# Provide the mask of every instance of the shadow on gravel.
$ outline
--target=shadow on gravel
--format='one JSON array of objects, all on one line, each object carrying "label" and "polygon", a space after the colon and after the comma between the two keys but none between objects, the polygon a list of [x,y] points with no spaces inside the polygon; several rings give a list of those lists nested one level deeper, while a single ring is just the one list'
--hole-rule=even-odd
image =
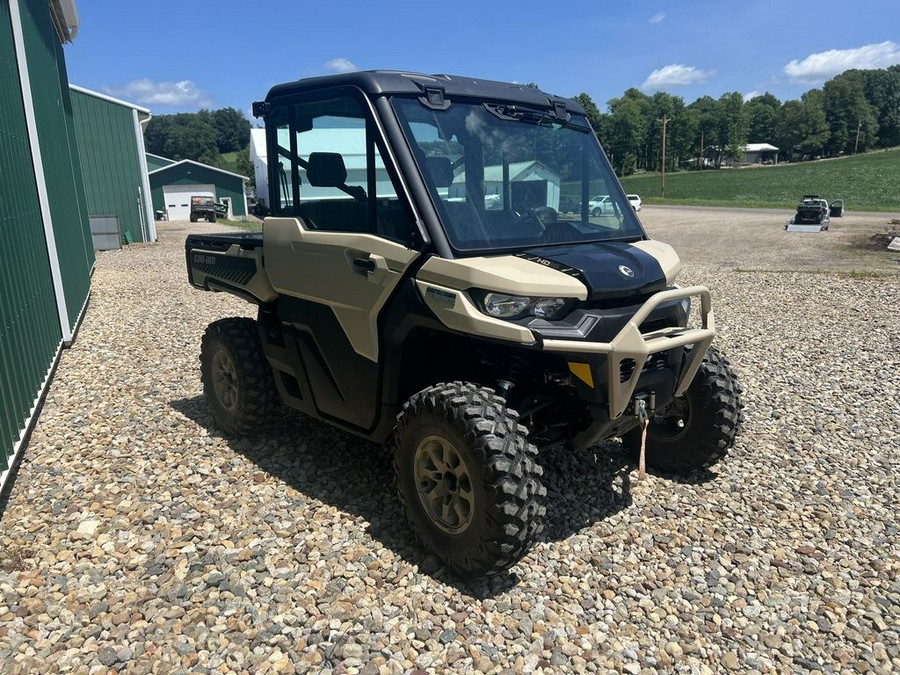
[{"label": "shadow on gravel", "polygon": [[[464,582],[448,574],[436,558],[420,548],[409,530],[394,492],[393,460],[389,449],[369,442],[286,408],[275,414],[264,434],[252,437],[226,437],[214,426],[204,398],[198,397],[170,401],[172,408],[208,430],[211,436],[224,439],[231,449],[247,458],[262,470],[305,494],[365,521],[367,533],[423,573],[464,593],[480,599],[504,593],[520,581],[513,571],[484,581]],[[540,541],[560,541],[629,507],[632,503],[629,473],[634,466],[614,442],[585,452],[557,449],[541,454],[540,461],[544,469],[544,483],[547,488],[547,521]]]}]

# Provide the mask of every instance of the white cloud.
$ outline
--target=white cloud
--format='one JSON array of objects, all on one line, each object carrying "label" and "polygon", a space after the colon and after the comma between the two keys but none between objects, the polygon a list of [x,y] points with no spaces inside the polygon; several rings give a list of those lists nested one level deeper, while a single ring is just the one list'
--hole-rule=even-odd
[{"label": "white cloud", "polygon": [[687,66],[679,64],[670,64],[651,72],[640,88],[647,90],[657,90],[673,86],[686,85],[705,82],[713,75],[714,71],[704,71],[692,66]]},{"label": "white cloud", "polygon": [[866,45],[855,49],[833,50],[812,54],[801,61],[792,60],[784,68],[784,72],[793,82],[814,83],[822,82],[848,69],[877,69],[900,63],[900,45],[890,41]]},{"label": "white cloud", "polygon": [[743,98],[744,102],[746,102],[754,98],[762,95],[762,93],[758,91],[755,90],[750,92],[743,94]]},{"label": "white cloud", "polygon": [[660,12],[650,17],[648,21],[652,24],[658,24],[662,22],[666,17],[666,13]]},{"label": "white cloud", "polygon": [[184,106],[209,107],[213,102],[205,92],[198,88],[195,83],[189,80],[184,80],[176,82],[155,82],[146,77],[131,82],[120,87],[107,88],[107,93],[133,102],[147,105]]},{"label": "white cloud", "polygon": [[337,58],[331,60],[324,64],[324,68],[327,70],[340,73],[350,72],[358,70],[357,66],[348,59],[344,58]]}]

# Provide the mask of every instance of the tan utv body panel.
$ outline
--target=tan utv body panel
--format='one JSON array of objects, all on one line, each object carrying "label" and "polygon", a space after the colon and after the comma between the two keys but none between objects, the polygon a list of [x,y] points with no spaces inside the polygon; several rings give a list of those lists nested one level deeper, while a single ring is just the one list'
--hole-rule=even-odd
[{"label": "tan utv body panel", "polygon": [[570,275],[532,261],[512,256],[480,257],[450,260],[441,258],[431,258],[422,266],[417,274],[417,280],[429,282],[454,289],[463,290],[475,288],[521,296],[538,297],[558,297],[575,298],[583,300],[587,298],[587,289],[585,285]]},{"label": "tan utv body panel", "polygon": [[[254,260],[256,271],[250,281],[242,285],[249,293],[263,302],[270,302],[275,300],[277,295],[266,274],[262,273],[262,251],[257,248],[247,250],[241,248],[239,244],[234,244],[224,251],[215,251],[198,248],[194,249],[191,254],[194,260],[197,260],[197,256],[203,256],[203,265],[216,266],[216,261],[221,258],[249,258]],[[214,275],[210,275],[192,265],[190,269],[193,283],[202,288],[207,286],[207,278],[211,280],[214,288],[219,278]]]},{"label": "tan utv body panel", "polygon": [[416,283],[423,300],[445,326],[465,333],[531,345],[537,342],[530,330],[504,320],[486,315],[476,307],[465,291],[471,288],[531,297],[560,297],[586,299],[588,290],[580,281],[566,274],[534,262],[513,256],[454,259],[431,258],[421,267],[416,276]]},{"label": "tan utv body panel", "polygon": [[[299,218],[270,217],[263,221],[265,267],[272,287],[280,294],[325,304],[331,307],[355,352],[377,363],[378,345],[377,317],[410,263],[420,254],[400,244],[370,234],[306,229]],[[376,269],[364,274],[354,268],[353,259],[368,259],[374,263]]]},{"label": "tan utv body panel", "polygon": [[530,330],[504,320],[488,316],[480,311],[463,291],[442,286],[429,282],[416,280],[417,287],[424,301],[442,323],[449,328],[470,334],[531,345],[536,342]]},{"label": "tan utv body panel", "polygon": [[681,261],[674,248],[664,242],[653,240],[643,240],[631,243],[631,245],[654,257],[657,261],[666,277],[667,284],[671,286],[682,267]]}]

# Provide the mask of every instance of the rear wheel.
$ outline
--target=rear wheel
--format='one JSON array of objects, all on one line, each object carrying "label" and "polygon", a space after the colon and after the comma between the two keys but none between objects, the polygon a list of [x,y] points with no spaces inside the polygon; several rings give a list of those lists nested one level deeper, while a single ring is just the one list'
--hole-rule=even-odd
[{"label": "rear wheel", "polygon": [[210,213],[212,214],[207,215],[207,221],[212,223],[216,222],[216,214],[214,213]]},{"label": "rear wheel", "polygon": [[537,449],[526,440],[527,430],[518,423],[518,415],[490,390],[469,383],[456,382],[435,385],[411,397],[400,413],[395,434],[395,467],[399,497],[411,527],[424,546],[433,551],[452,572],[462,577],[490,576],[508,569],[523,557],[543,527],[545,489],[541,482],[542,470],[536,461]]},{"label": "rear wheel", "polygon": [[256,322],[248,318],[226,318],[210,324],[203,336],[201,344],[201,376],[204,392],[215,422],[225,431],[234,434],[245,434],[258,430],[263,426],[278,403],[278,396],[271,369],[262,350]]},{"label": "rear wheel", "polygon": [[[734,443],[743,419],[741,393],[742,389],[727,359],[716,348],[710,347],[703,359],[697,374],[685,393],[673,401],[663,410],[652,417],[647,432],[645,456],[647,466],[656,470],[673,473],[688,473],[712,466],[723,458]],[[635,458],[640,453],[641,429],[637,428],[623,435],[623,442]]]}]

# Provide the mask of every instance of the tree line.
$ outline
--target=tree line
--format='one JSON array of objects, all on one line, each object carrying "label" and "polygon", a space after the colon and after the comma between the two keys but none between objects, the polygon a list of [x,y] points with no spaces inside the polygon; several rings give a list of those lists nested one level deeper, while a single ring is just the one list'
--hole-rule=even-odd
[{"label": "tree line", "polygon": [[[196,113],[182,113],[153,116],[147,126],[144,139],[147,152],[175,160],[189,159],[233,171],[252,178],[254,174],[249,159],[250,121],[236,108],[223,108],[211,111],[203,109]],[[223,161],[222,154],[240,151],[236,164]]]},{"label": "tree line", "polygon": [[618,174],[625,175],[641,170],[660,170],[662,158],[662,124],[666,120],[666,170],[707,165],[720,166],[725,159],[740,159],[747,143],[769,143],[779,148],[779,161],[796,161],[821,157],[829,157],[900,145],[900,64],[884,69],[846,71],[826,82],[823,87],[809,90],[797,100],[782,101],[768,92],[745,101],[740,92],[728,92],[717,98],[704,96],[687,105],[682,97],[663,92],[648,95],[632,87],[620,97],[607,101],[607,112],[602,112],[586,93],[574,97],[587,111],[592,124]]},{"label": "tree line", "polygon": [[[586,92],[574,97],[584,108],[618,175],[627,175],[639,170],[655,171],[661,168],[662,124],[666,121],[666,170],[717,165],[728,159],[740,159],[747,143],[769,143],[779,148],[779,162],[834,156],[900,145],[900,64],[885,69],[849,70],[804,93],[799,100],[782,101],[768,92],[745,101],[741,92],[727,92],[717,99],[706,95],[687,105],[682,97],[663,92],[648,95],[633,87],[607,102],[607,112],[602,112]],[[146,151],[176,160],[191,159],[254,177],[249,158],[250,123],[238,109],[225,108],[217,110],[154,116],[149,123],[145,135]],[[223,162],[221,154],[241,150],[236,163]]]}]

